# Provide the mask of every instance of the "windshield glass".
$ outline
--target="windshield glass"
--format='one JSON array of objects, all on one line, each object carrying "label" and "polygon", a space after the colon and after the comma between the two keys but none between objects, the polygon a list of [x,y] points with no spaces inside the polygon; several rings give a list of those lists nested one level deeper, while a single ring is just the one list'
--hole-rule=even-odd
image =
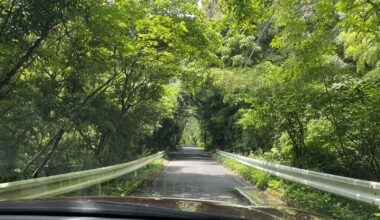
[{"label": "windshield glass", "polygon": [[208,212],[202,206],[206,202],[228,207],[271,207],[275,210],[297,208],[298,212],[316,213],[340,219],[368,219],[380,216],[380,0],[249,0],[243,1],[211,0],[0,0],[0,201],[49,198],[120,197],[137,204],[148,204],[160,197],[164,206],[192,212]]}]

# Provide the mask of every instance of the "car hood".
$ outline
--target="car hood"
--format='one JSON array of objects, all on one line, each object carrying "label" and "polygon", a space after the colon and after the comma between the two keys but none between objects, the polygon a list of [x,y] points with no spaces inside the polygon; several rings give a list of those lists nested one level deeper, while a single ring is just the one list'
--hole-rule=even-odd
[{"label": "car hood", "polygon": [[[19,207],[21,208],[25,207],[25,203],[33,206],[47,204],[54,209],[56,207],[63,207],[71,205],[84,207],[89,206],[93,206],[93,204],[106,203],[109,205],[123,205],[138,206],[146,208],[159,208],[156,210],[176,210],[185,213],[201,213],[218,216],[222,216],[235,218],[254,219],[261,219],[265,220],[278,219],[328,219],[327,217],[314,213],[297,209],[286,207],[269,207],[247,206],[226,202],[203,200],[176,198],[150,197],[91,197],[69,197],[65,198],[57,198],[21,201],[13,202],[14,204],[7,202],[7,208]],[[2,205],[0,202],[0,212]]]}]

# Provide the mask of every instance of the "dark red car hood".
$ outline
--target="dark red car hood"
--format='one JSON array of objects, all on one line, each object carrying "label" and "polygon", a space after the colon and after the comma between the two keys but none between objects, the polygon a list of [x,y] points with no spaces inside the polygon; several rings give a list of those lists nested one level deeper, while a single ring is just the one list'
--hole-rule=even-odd
[{"label": "dark red car hood", "polygon": [[315,220],[320,219],[330,219],[325,216],[310,212],[286,207],[265,207],[247,206],[224,202],[192,199],[153,197],[145,198],[147,197],[78,197],[76,198],[61,198],[58,200],[71,200],[80,201],[101,202],[105,202],[123,204],[129,204],[160,208],[178,210],[188,212],[214,214],[218,215],[248,219],[292,219],[296,220],[303,219],[307,220],[311,219]]}]

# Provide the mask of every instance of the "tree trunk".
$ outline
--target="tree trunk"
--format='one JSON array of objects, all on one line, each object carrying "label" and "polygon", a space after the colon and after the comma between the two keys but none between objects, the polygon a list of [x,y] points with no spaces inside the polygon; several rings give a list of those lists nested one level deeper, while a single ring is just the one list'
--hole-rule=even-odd
[{"label": "tree trunk", "polygon": [[70,123],[82,112],[85,106],[90,99],[94,96],[98,96],[104,93],[107,89],[111,83],[116,77],[118,75],[115,75],[109,79],[103,84],[96,89],[86,97],[84,101],[82,102],[77,111],[72,114],[71,115],[67,121],[62,125],[61,126],[58,131],[53,137],[47,144],[31,162],[30,161],[24,170],[24,174],[26,172],[31,165],[35,161],[41,156],[42,156],[49,146],[54,142],[54,145],[52,149],[43,161],[33,173],[34,177],[39,175],[44,167],[50,159],[52,155],[56,149],[62,137]]},{"label": "tree trunk", "polygon": [[58,133],[54,142],[54,144],[51,151],[48,154],[43,161],[37,168],[34,172],[32,176],[34,177],[32,178],[37,178],[43,170],[51,158],[54,152],[57,148],[59,144],[59,143],[63,136],[65,132],[65,129],[61,129]]},{"label": "tree trunk", "polygon": [[[0,80],[0,88],[4,88],[7,84],[8,85],[11,80],[16,74],[21,67],[29,60],[34,53],[36,49],[40,47],[42,41],[46,39],[49,33],[49,29],[46,29],[42,31],[41,35],[33,44],[27,51],[16,63],[11,69],[5,72],[3,77]],[[4,95],[0,93],[0,100],[4,98],[5,97]]]}]

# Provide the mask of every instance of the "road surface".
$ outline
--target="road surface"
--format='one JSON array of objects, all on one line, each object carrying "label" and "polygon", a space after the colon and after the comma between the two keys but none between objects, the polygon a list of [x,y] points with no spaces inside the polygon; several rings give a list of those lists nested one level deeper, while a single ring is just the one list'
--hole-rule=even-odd
[{"label": "road surface", "polygon": [[186,198],[208,200],[215,200],[219,201],[243,203],[239,196],[231,190],[234,187],[240,187],[248,185],[244,181],[240,179],[231,172],[219,164],[203,151],[196,147],[183,147],[167,165],[161,173],[152,181],[147,182],[137,189],[133,196],[153,197],[163,197]]}]

